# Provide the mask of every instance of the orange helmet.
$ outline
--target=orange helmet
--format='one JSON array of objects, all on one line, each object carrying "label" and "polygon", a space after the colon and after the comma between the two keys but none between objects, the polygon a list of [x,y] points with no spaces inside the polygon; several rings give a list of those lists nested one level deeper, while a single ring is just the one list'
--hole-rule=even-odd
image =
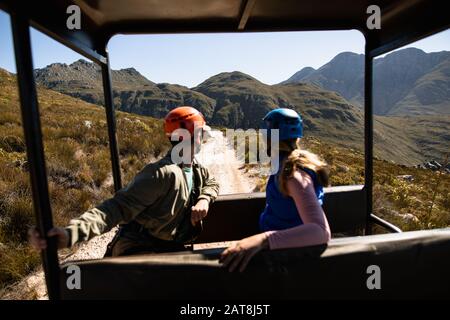
[{"label": "orange helmet", "polygon": [[190,133],[192,137],[194,134],[194,128],[205,128],[206,123],[202,114],[196,109],[192,107],[186,106],[180,106],[170,111],[165,118],[165,131],[167,136],[170,137],[173,131],[180,128],[187,129]]}]

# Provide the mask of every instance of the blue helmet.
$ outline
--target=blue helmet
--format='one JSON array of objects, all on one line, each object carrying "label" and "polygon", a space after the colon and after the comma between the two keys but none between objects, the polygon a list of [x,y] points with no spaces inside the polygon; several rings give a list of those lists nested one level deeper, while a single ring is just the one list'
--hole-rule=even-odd
[{"label": "blue helmet", "polygon": [[269,135],[271,129],[279,129],[279,140],[285,140],[295,138],[301,138],[303,135],[303,122],[299,114],[294,110],[286,108],[277,108],[267,113],[263,120],[263,129],[267,129],[267,134]]}]

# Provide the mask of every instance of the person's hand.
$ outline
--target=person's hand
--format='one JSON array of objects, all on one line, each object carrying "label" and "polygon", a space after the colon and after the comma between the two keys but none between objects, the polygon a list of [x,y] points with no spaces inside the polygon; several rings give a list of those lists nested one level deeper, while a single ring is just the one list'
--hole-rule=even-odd
[{"label": "person's hand", "polygon": [[[45,238],[41,237],[36,227],[31,227],[28,231],[28,236],[30,245],[34,248],[39,251],[43,250],[47,248],[47,242]],[[57,245],[58,249],[64,248],[68,247],[69,237],[68,231],[63,228],[55,227],[47,232],[48,237],[57,237]]]},{"label": "person's hand", "polygon": [[240,272],[244,271],[248,263],[253,256],[260,251],[264,249],[269,248],[269,244],[266,233],[262,233],[246,238],[242,239],[233,246],[228,248],[221,254],[219,262],[223,264],[223,267],[227,268],[230,272],[234,271],[238,266]]},{"label": "person's hand", "polygon": [[194,226],[206,216],[209,209],[209,201],[205,199],[200,199],[196,204],[195,206],[192,206],[191,211],[191,222],[193,226]]}]

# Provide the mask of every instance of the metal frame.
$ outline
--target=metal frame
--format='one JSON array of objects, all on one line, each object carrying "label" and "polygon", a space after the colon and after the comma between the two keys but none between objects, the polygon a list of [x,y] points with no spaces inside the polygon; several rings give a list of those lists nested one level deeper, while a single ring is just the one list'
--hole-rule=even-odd
[{"label": "metal frame", "polygon": [[[111,158],[115,190],[121,189],[120,163],[117,140],[110,67],[106,46],[112,34],[103,33],[97,38],[84,37],[83,33],[72,36],[66,33],[57,33],[61,30],[49,30],[49,25],[43,26],[27,17],[28,11],[24,14],[19,6],[11,5],[11,0],[0,4],[0,7],[10,13],[12,24],[22,116],[24,127],[27,150],[27,155],[30,165],[30,174],[33,196],[33,202],[39,231],[45,234],[53,226],[40,124],[38,103],[33,71],[32,57],[29,31],[29,27],[33,26],[59,42],[99,64],[102,70],[102,74]],[[365,58],[365,83],[364,87],[365,97],[364,109],[365,173],[365,189],[366,203],[365,209],[367,215],[366,234],[371,234],[371,224],[376,223],[393,232],[401,232],[398,228],[374,215],[372,211],[373,157],[373,98],[372,94],[373,60],[376,56],[395,49],[448,28],[449,24],[441,15],[440,19],[405,33],[400,39],[397,34],[391,39],[384,39],[382,44],[371,38],[375,33],[357,27],[366,37]],[[56,243],[50,238],[49,245],[42,255],[48,290],[50,299],[59,299],[59,270]],[[249,0],[245,2],[236,31],[244,31],[255,1]],[[338,30],[324,27],[323,30]]]},{"label": "metal frame", "polygon": [[[39,108],[35,81],[31,47],[30,28],[31,24],[27,16],[20,13],[19,8],[11,8],[10,13],[19,91],[21,106],[21,110],[27,153],[27,157],[30,167],[30,175],[34,208],[36,219],[36,223],[39,233],[46,235],[53,226],[52,212],[51,208],[41,127]],[[101,65],[109,142],[115,192],[122,188],[119,154],[116,131],[116,123],[112,89],[111,72],[108,55],[105,47],[105,57],[78,43],[75,51]],[[49,300],[60,300],[59,262],[57,252],[58,248],[55,237],[46,237],[48,244],[47,249],[42,250],[41,254]],[[67,42],[63,41],[59,37],[46,33],[51,37],[67,46]]]},{"label": "metal frame", "polygon": [[256,2],[256,0],[247,0],[244,5],[243,8],[240,19],[239,20],[238,30],[244,30],[251,13],[252,10]]},{"label": "metal frame", "polygon": [[[46,235],[53,225],[44,153],[36,87],[34,79],[34,71],[32,61],[29,26],[26,18],[15,12],[11,14],[11,19],[17,74],[19,79],[18,84],[21,106],[22,121],[23,125],[27,152],[27,157],[29,165],[34,208],[37,227],[40,233]],[[59,264],[57,254],[57,246],[56,239],[46,237],[48,242],[47,250],[43,250],[41,254],[49,298],[52,299],[59,299]]]},{"label": "metal frame", "polygon": [[102,63],[101,65],[103,85],[105,108],[107,118],[108,132],[111,161],[115,192],[122,188],[120,164],[119,151],[118,147],[116,129],[116,123],[114,106],[113,99],[113,93],[111,73],[109,57],[106,51],[106,63]]},{"label": "metal frame", "polygon": [[372,213],[369,217],[369,221],[378,225],[393,233],[401,233],[402,231],[401,229],[394,225],[377,216],[373,214]]},{"label": "metal frame", "polygon": [[[366,213],[368,218],[373,212],[372,190],[373,188],[373,98],[372,94],[373,82],[373,59],[369,53],[371,43],[370,42],[370,35],[366,35],[365,56],[364,93],[364,155],[365,159],[364,182],[364,187],[366,194]],[[372,233],[371,222],[367,218],[365,232],[368,235]]]}]

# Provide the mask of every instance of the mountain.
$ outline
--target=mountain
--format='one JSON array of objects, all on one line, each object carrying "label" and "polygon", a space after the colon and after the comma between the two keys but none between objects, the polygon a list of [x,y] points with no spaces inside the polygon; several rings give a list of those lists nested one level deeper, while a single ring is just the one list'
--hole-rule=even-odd
[{"label": "mountain", "polygon": [[[430,53],[414,48],[407,48],[402,50],[396,51],[374,61],[374,113],[380,115],[427,114],[450,114],[449,98],[450,76],[449,64],[450,60],[450,52],[446,51]],[[307,82],[316,84],[325,89],[338,92],[351,103],[362,106],[364,97],[364,55],[347,52],[339,54],[326,64],[313,72],[309,68],[307,73],[304,68],[300,71],[301,77],[294,75],[283,83]]]},{"label": "mountain", "polygon": [[408,165],[417,164],[421,163],[421,159],[433,159],[444,164],[446,158],[449,154],[450,146],[450,115],[422,115],[418,116],[414,115],[406,116],[374,116],[374,143],[375,155],[379,158],[393,161],[397,163]]},{"label": "mountain", "polygon": [[414,87],[400,102],[396,103],[389,113],[393,115],[410,114],[418,115],[425,114],[450,114],[450,58],[448,58],[437,65],[429,72],[422,76],[415,82]]},{"label": "mountain", "polygon": [[246,129],[251,128],[259,128],[261,120],[268,111],[278,107],[294,109],[303,115],[305,130],[308,134],[319,135],[332,142],[341,142],[343,138],[352,145],[362,147],[362,136],[363,116],[360,109],[351,105],[337,93],[324,90],[315,85],[302,83],[281,85],[267,85],[244,73],[235,71],[218,74],[208,79],[193,89],[215,100],[216,105],[212,123],[221,126]]},{"label": "mountain", "polygon": [[[400,104],[405,103],[404,99],[409,95],[419,90],[422,94],[421,99],[410,100],[411,106],[420,109],[427,109],[428,113],[438,114],[442,112],[446,114],[450,114],[450,101],[447,95],[435,96],[434,99],[430,97],[433,90],[424,90],[419,89],[421,78],[425,78],[432,73],[439,72],[443,62],[450,62],[450,52],[446,52],[426,53],[421,50],[413,48],[406,49],[394,52],[382,58],[375,60],[374,67],[374,102],[379,114],[383,114],[392,115],[397,108],[397,114],[409,114],[406,109],[400,109],[396,107]],[[444,80],[444,86],[450,89],[450,73]],[[446,103],[449,108],[436,108],[436,104]]]},{"label": "mountain", "polygon": [[[156,84],[144,77],[134,69],[112,70],[113,94],[115,107],[122,111],[161,118],[171,109],[180,105],[191,105],[199,109],[210,123],[217,126],[246,129],[251,128],[258,128],[264,115],[269,111],[278,107],[292,108],[303,114],[306,133],[314,135],[320,135],[332,142],[340,143],[344,140],[355,148],[362,148],[362,138],[363,116],[360,109],[351,105],[341,96],[335,92],[324,90],[313,84],[292,84],[269,86],[248,75],[238,71],[221,73],[206,80],[195,88],[189,88],[173,84]],[[101,70],[97,65],[83,60],[79,60],[69,65],[63,64],[53,64],[41,69],[36,69],[36,79],[38,83],[48,88],[97,104],[103,104],[103,90],[101,84]]]},{"label": "mountain", "polygon": [[267,112],[277,106],[284,107],[290,107],[289,101],[270,86],[263,83],[250,76],[240,72],[231,72],[221,73],[206,80],[193,89],[215,100],[215,111],[212,120],[212,124],[234,128],[255,128],[259,126],[260,121]]},{"label": "mountain", "polygon": [[285,81],[281,82],[280,84],[284,84],[301,82],[302,81],[316,71],[317,70],[311,67],[306,67],[297,72],[295,74]]},{"label": "mountain", "polygon": [[[298,80],[293,76],[284,82],[285,83],[305,82],[309,83],[313,83],[327,90],[338,92],[340,94],[351,103],[358,105],[362,104],[363,98],[363,85],[364,56],[349,52],[343,52],[336,56],[328,63]],[[300,72],[306,69],[304,68]]]},{"label": "mountain", "polygon": [[[133,68],[124,69],[111,71],[114,103],[116,109],[137,114],[157,117],[161,117],[166,114],[168,110],[180,105],[196,105],[209,121],[213,111],[213,101],[209,98],[184,86],[165,84],[156,84],[146,78]],[[37,83],[53,90],[79,98],[90,103],[103,104],[104,99],[103,94],[101,68],[96,64],[81,59],[69,65],[58,63],[52,64],[44,68],[35,70],[35,76]]]},{"label": "mountain", "polygon": [[169,110],[181,105],[188,105],[195,106],[198,110],[202,112],[205,117],[208,121],[212,118],[215,102],[214,100],[200,93],[183,86],[164,83],[147,87],[143,89],[136,89],[120,90],[114,89],[114,102],[117,109],[128,112],[160,118],[164,117]]},{"label": "mountain", "polygon": [[[85,101],[98,104],[103,102],[103,97],[102,76],[100,67],[96,64],[81,59],[69,65],[60,63],[52,64],[44,68],[35,70],[35,74],[36,82],[50,89],[76,97],[82,98]],[[114,87],[121,90],[128,89],[146,88],[155,84],[145,78],[133,68],[127,68],[129,69],[115,70],[112,71],[112,76]]]},{"label": "mountain", "polygon": [[[302,115],[305,128],[305,135],[319,138],[324,141],[338,145],[363,150],[363,137],[364,117],[362,109],[351,104],[339,94],[333,91],[327,91],[314,84],[306,83],[296,83],[273,85],[267,85],[244,73],[235,71],[218,74],[206,80],[192,90],[198,91],[215,100],[215,109],[211,124],[233,128],[258,128],[264,115],[270,110],[277,107],[283,107],[295,109]],[[422,159],[439,159],[441,162],[449,147],[450,135],[448,131],[450,124],[450,116],[422,115],[418,116],[375,116],[374,127],[374,136],[375,156],[381,159],[391,160],[398,163],[411,165],[423,162]]]},{"label": "mountain", "polygon": [[[319,137],[325,141],[343,146],[363,150],[363,110],[350,102],[336,89],[347,81],[351,81],[355,62],[364,58],[360,55],[344,53],[334,59],[342,69],[336,69],[330,64],[317,70],[306,69],[299,73],[298,77],[317,78],[337,90],[325,90],[320,84],[303,82],[268,85],[248,75],[238,71],[221,73],[207,79],[196,87],[190,88],[173,84],[156,84],[147,79],[133,69],[112,70],[115,108],[122,111],[161,118],[171,109],[180,105],[190,105],[196,107],[203,113],[210,124],[222,127],[247,129],[260,127],[262,117],[269,111],[278,107],[293,108],[303,116],[306,135]],[[440,161],[448,146],[449,137],[446,128],[450,127],[450,116],[443,116],[438,119],[430,111],[428,115],[421,115],[413,119],[403,116],[375,117],[375,130],[374,135],[376,156],[403,164],[412,165],[433,159]],[[42,86],[98,104],[103,104],[100,71],[94,64],[83,61],[78,61],[70,65],[55,64],[36,71],[36,77]],[[411,99],[424,99],[422,93],[433,81],[439,84],[445,75],[445,63],[442,62],[434,67],[434,71],[421,78],[415,94]],[[435,87],[437,97],[433,100],[429,94],[426,101],[441,101],[442,91],[446,89],[444,81],[443,87]],[[352,91],[356,92],[358,84],[355,79],[353,86],[349,86],[347,94]],[[331,82],[327,77],[339,77],[346,80]],[[416,122],[425,127],[416,126]]]}]

